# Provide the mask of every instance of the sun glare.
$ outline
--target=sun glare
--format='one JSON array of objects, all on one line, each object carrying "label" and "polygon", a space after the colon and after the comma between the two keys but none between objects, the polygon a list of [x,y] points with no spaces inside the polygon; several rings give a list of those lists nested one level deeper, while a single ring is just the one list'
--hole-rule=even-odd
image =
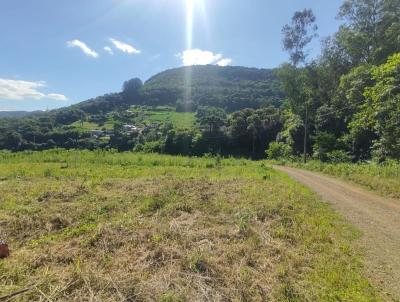
[{"label": "sun glare", "polygon": [[[186,10],[186,50],[191,50],[193,47],[194,24],[194,20],[195,14],[200,14],[203,18],[204,23],[206,23],[206,19],[205,0],[185,0]],[[185,103],[187,104],[192,101],[192,69],[188,67],[185,71],[184,86],[185,94],[184,99],[185,97]]]},{"label": "sun glare", "polygon": [[196,0],[186,0],[186,45],[187,49],[191,49],[192,48],[193,36],[193,21],[194,5],[194,1]]}]

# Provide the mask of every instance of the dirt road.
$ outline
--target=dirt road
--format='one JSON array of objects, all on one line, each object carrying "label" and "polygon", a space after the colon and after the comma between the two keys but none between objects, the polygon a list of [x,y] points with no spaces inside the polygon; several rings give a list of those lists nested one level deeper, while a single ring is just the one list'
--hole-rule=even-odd
[{"label": "dirt road", "polygon": [[400,200],[396,200],[386,199],[378,196],[373,193],[336,179],[311,172],[287,167],[276,166],[275,169],[286,173],[299,182],[305,185],[322,197],[324,200],[332,204],[334,208],[344,216],[347,221],[355,226],[364,233],[359,243],[366,252],[366,267],[367,275],[373,284],[380,289],[383,294],[383,298],[388,301],[400,301]]}]

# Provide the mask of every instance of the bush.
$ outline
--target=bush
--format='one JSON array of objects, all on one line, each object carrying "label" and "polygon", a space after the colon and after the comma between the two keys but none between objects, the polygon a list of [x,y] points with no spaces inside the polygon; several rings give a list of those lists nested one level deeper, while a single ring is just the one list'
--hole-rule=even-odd
[{"label": "bush", "polygon": [[278,159],[287,158],[291,156],[292,152],[291,147],[288,145],[284,143],[278,142],[274,142],[270,143],[269,147],[266,151],[267,158],[272,159]]},{"label": "bush", "polygon": [[352,159],[350,155],[346,152],[342,150],[335,150],[326,154],[327,160],[328,162],[333,163],[347,163],[352,161]]},{"label": "bush", "polygon": [[314,158],[319,160],[325,162],[329,161],[329,156],[328,154],[335,151],[337,143],[337,140],[334,134],[329,133],[325,132],[319,132],[315,137],[315,143],[313,146],[313,156]]},{"label": "bush", "polygon": [[164,146],[163,142],[159,141],[150,141],[152,142],[147,142],[143,144],[137,144],[133,150],[136,152],[153,153],[162,153],[164,149]]}]

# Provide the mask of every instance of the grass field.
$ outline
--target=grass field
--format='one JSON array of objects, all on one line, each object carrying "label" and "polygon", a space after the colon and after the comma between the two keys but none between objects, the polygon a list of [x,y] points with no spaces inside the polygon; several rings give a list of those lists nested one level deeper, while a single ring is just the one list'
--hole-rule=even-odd
[{"label": "grass field", "polygon": [[264,163],[244,160],[212,158],[193,158],[127,153],[52,150],[39,153],[0,153],[0,237],[9,241],[12,256],[0,261],[0,297],[27,288],[27,292],[18,296],[16,301],[379,301],[374,290],[362,276],[362,258],[350,245],[359,234],[345,223],[324,203],[319,200],[309,191],[284,175],[274,171]]},{"label": "grass field", "polygon": [[86,122],[77,121],[70,125],[81,131],[100,130],[104,128],[107,129],[113,129],[113,124],[112,122],[108,122],[101,126],[95,123],[84,121]]},{"label": "grass field", "polygon": [[308,169],[308,170],[320,172],[341,178],[363,186],[380,194],[383,196],[400,199],[400,163],[392,161],[382,164],[366,163],[362,164],[349,164],[345,163],[339,164],[329,164],[316,161],[311,161],[306,164],[299,163],[289,164],[298,167]]},{"label": "grass field", "polygon": [[174,108],[165,106],[161,106],[157,107],[153,110],[145,107],[135,106],[130,111],[139,113],[139,118],[140,122],[149,124],[158,122],[161,123],[171,123],[174,128],[183,129],[192,129],[196,127],[196,120],[195,113],[191,112],[176,112]]}]

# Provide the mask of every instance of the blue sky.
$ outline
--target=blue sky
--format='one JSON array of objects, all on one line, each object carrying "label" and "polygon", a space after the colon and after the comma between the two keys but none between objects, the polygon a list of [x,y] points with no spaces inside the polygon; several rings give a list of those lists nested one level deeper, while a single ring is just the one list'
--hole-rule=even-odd
[{"label": "blue sky", "polygon": [[[317,17],[320,39],[337,31],[339,24],[335,17],[342,0],[155,0],[0,0],[0,26],[3,30],[0,41],[0,110],[40,110],[65,106],[106,93],[120,91],[123,81],[135,77],[145,80],[163,70],[180,66],[205,63],[266,68],[276,67],[287,60],[287,54],[281,50],[281,27],[288,22],[295,11],[305,8],[312,8]],[[320,45],[317,39],[312,46],[312,56],[318,55]]]}]

